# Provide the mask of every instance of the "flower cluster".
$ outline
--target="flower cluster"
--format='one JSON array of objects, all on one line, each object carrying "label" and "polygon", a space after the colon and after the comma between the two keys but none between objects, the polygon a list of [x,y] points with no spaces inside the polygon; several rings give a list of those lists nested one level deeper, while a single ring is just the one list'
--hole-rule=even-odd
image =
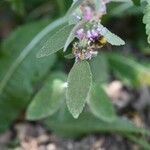
[{"label": "flower cluster", "polygon": [[82,21],[85,23],[80,27],[78,28],[75,34],[79,41],[77,42],[73,45],[73,53],[76,59],[76,61],[87,59],[91,59],[96,56],[97,56],[98,52],[98,49],[102,47],[103,46],[102,44],[98,46],[99,45],[95,44],[106,32],[106,28],[101,25],[100,20],[101,22],[100,18],[96,16],[101,16],[105,14],[106,14],[106,4],[111,1],[109,0],[99,0],[99,6],[97,11],[96,6],[94,8],[94,5],[87,0],[85,3],[83,3],[76,13],[73,14],[76,16],[77,21]]},{"label": "flower cluster", "polygon": [[76,59],[76,61],[78,61],[88,59],[90,60],[91,59],[94,57],[96,57],[98,53],[98,51],[96,51],[92,45],[89,44],[91,43],[87,43],[87,45],[85,46],[82,45],[82,43],[77,43],[77,42],[72,46],[74,46],[73,49],[73,53]]},{"label": "flower cluster", "polygon": [[96,15],[101,16],[105,15],[107,13],[107,9],[106,5],[110,2],[112,1],[110,0],[99,0],[99,4],[98,9],[97,11],[92,4],[92,1],[91,3],[87,0],[86,2],[85,0],[85,4],[84,2],[81,7],[74,13],[73,12],[73,17],[75,17],[76,21],[80,21],[82,20],[89,21],[93,19]]},{"label": "flower cluster", "polygon": [[84,39],[88,39],[90,41],[94,41],[96,40],[101,36],[105,34],[107,29],[100,24],[100,22],[98,22],[94,21],[87,24],[91,27],[86,28],[86,27],[78,29],[76,32],[76,37],[80,40]]},{"label": "flower cluster", "polygon": [[101,39],[101,38],[104,33],[105,35],[106,29],[106,28],[101,25],[97,26],[95,26],[95,23],[90,30],[89,28],[88,30],[82,28],[77,30],[77,38],[80,40],[74,44],[73,47],[73,53],[76,59],[76,61],[87,59],[92,59],[92,58],[97,56],[98,52],[98,51],[102,46],[103,48],[103,44],[98,41]]}]

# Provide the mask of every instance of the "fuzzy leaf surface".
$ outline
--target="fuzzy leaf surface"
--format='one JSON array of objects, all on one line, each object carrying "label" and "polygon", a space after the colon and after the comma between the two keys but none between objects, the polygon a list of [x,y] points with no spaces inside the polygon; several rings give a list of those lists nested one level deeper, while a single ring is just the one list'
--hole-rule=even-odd
[{"label": "fuzzy leaf surface", "polygon": [[86,61],[83,61],[75,63],[69,74],[68,79],[68,86],[66,94],[66,100],[69,111],[70,111],[74,118],[78,118],[79,115],[82,111],[84,107],[90,90],[92,81],[92,77],[90,67],[88,62]]}]

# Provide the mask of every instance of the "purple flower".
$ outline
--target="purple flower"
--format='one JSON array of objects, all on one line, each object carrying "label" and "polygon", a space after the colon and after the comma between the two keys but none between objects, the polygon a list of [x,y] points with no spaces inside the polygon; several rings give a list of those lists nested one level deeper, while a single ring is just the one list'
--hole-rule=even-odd
[{"label": "purple flower", "polygon": [[92,38],[97,38],[99,36],[98,32],[94,29],[92,29],[91,32],[92,34]]},{"label": "purple flower", "polygon": [[84,8],[84,13],[83,11],[84,17],[84,18],[86,21],[90,21],[93,17],[94,16],[93,11],[90,7],[88,7],[88,6]]},{"label": "purple flower", "polygon": [[86,37],[90,39],[91,37],[92,39],[92,34],[90,30],[88,30],[86,36]]}]

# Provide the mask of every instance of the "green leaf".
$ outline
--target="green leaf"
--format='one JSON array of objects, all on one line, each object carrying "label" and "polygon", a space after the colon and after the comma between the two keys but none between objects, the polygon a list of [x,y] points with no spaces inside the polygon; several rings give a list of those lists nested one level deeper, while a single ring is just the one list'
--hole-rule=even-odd
[{"label": "green leaf", "polygon": [[[143,65],[136,61],[131,58],[130,58],[117,54],[110,53],[112,54],[108,55],[107,54],[108,58],[110,67],[111,68],[115,71],[114,72],[120,75],[120,77],[126,78],[128,80],[134,85],[136,86],[140,84],[145,84],[150,85],[150,69],[147,68]],[[143,77],[144,75],[144,79]]]},{"label": "green leaf", "polygon": [[116,73],[119,73],[121,76],[126,78],[130,80],[132,84],[136,84],[134,85],[138,84],[137,81],[138,83],[137,74],[137,70],[135,69],[139,68],[139,64],[137,64],[132,60],[128,58],[118,54],[113,54],[115,53],[108,55],[110,57],[108,57],[110,68],[114,70],[113,71]]},{"label": "green leaf", "polygon": [[[47,26],[40,32],[34,37],[31,38],[34,38],[30,41],[28,41],[29,43],[20,49],[18,50],[22,50],[19,55],[15,58],[15,60],[9,67],[5,75],[1,81],[0,84],[0,92],[1,94],[3,90],[7,85],[7,84],[20,65],[33,50],[33,49],[37,49],[40,48],[41,45],[40,44],[48,38],[45,36],[48,36],[52,34],[53,34],[54,30],[55,32],[59,29],[56,29],[66,22],[66,19],[62,18],[57,20],[51,24]],[[25,32],[29,37],[30,35],[28,34],[30,34],[29,30],[26,32]],[[13,36],[14,37],[14,41],[16,37],[15,36],[15,32]],[[18,38],[23,41],[22,39],[24,38]],[[23,35],[24,35],[23,33],[20,37]],[[15,43],[16,45],[16,40]]]},{"label": "green leaf", "polygon": [[77,29],[81,27],[79,26],[81,26],[85,23],[82,21],[81,22],[76,24],[73,28],[69,35],[65,44],[63,52],[64,51],[65,52],[70,44],[74,39],[76,34]]},{"label": "green leaf", "polygon": [[75,33],[78,28],[79,28],[80,24],[80,23],[76,25],[75,25],[71,32],[70,33],[64,46],[64,50],[63,51],[65,52],[70,44],[74,39],[75,37]]},{"label": "green leaf", "polygon": [[64,107],[62,111],[61,111],[57,114],[51,117],[49,117],[46,121],[45,119],[45,123],[49,128],[49,129],[54,131],[59,134],[66,137],[80,137],[86,134],[99,133],[105,133],[124,134],[137,134],[141,133],[145,135],[149,135],[150,134],[149,131],[142,128],[139,128],[135,126],[128,120],[124,118],[118,118],[113,122],[105,122],[95,117],[90,113],[88,112],[84,112],[80,115],[78,119],[76,119],[72,118],[70,114],[66,111],[64,113]]},{"label": "green leaf", "polygon": [[140,145],[141,147],[146,149],[149,150],[149,143],[144,140],[143,137],[141,140],[140,136],[142,133],[142,136],[149,136],[150,134],[149,130],[147,130],[143,128],[139,128],[135,126],[132,122],[125,118],[117,118],[112,122],[105,122],[95,117],[90,113],[88,112],[84,112],[80,115],[78,119],[73,119],[66,109],[64,108],[58,112],[58,113],[53,116],[46,119],[45,122],[44,122],[50,131],[53,131],[62,136],[67,137],[78,138],[84,135],[96,133],[96,134],[100,133],[101,134],[107,134],[105,133],[112,134],[118,134],[125,137],[134,142]]},{"label": "green leaf", "polygon": [[72,30],[65,44],[63,52],[64,51],[65,52],[72,41],[74,40],[75,36],[74,30]]},{"label": "green leaf", "polygon": [[104,121],[111,122],[115,120],[116,118],[116,116],[114,108],[110,98],[107,95],[101,86],[102,85],[97,84],[93,84],[92,89],[91,87],[89,102],[89,106],[93,114],[99,118]]},{"label": "green leaf", "polygon": [[93,81],[97,83],[107,82],[105,81],[107,81],[109,77],[109,74],[108,63],[106,58],[102,53],[90,61],[91,72],[92,72],[93,77]]},{"label": "green leaf", "polygon": [[50,55],[57,52],[58,51],[64,47],[68,37],[69,36],[71,31],[72,31],[74,25],[64,25],[64,27],[61,27],[53,36],[49,36],[51,37],[44,43],[43,42],[43,46],[40,51],[37,55],[38,58]]},{"label": "green leaf", "polygon": [[92,81],[92,77],[90,67],[88,62],[86,61],[83,61],[75,63],[69,74],[68,79],[68,86],[67,90],[66,95],[67,100],[66,100],[69,111],[70,111],[74,118],[78,118],[79,115],[82,111],[85,105],[90,89]]},{"label": "green leaf", "polygon": [[146,33],[148,36],[148,42],[150,45],[150,2],[148,5],[147,3],[146,9],[145,7],[144,12],[143,23],[146,24]]},{"label": "green leaf", "polygon": [[27,119],[30,120],[36,120],[41,119],[54,114],[60,107],[62,103],[62,102],[65,98],[65,89],[64,82],[66,78],[65,74],[59,73],[53,73],[45,82],[45,83],[41,89],[35,96],[32,101],[28,108],[27,113]]},{"label": "green leaf", "polygon": [[[48,71],[50,70],[54,63],[56,58],[54,54],[50,56],[45,59],[38,60],[35,56],[37,51],[38,46],[36,42],[40,40],[41,36],[39,38],[37,37],[31,42],[30,42],[40,30],[41,30],[47,25],[48,21],[40,21],[38,22],[37,22],[22,26],[15,30],[10,36],[2,45],[2,51],[3,55],[1,56],[0,63],[0,85],[1,89],[0,100],[0,118],[1,116],[0,132],[8,128],[11,124],[17,117],[22,110],[24,110],[31,99],[36,89],[38,84],[42,82],[43,78],[47,75]],[[40,43],[39,41],[38,44]],[[29,45],[27,44],[30,43]]]},{"label": "green leaf", "polygon": [[119,37],[113,33],[109,31],[109,30],[105,28],[106,32],[100,34],[102,35],[106,38],[108,43],[112,44],[110,45],[120,46],[125,44],[125,42]]}]

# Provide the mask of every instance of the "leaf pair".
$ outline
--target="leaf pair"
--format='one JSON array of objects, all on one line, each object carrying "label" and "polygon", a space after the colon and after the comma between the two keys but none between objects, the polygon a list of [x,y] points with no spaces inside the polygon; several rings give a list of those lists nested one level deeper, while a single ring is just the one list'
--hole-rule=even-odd
[{"label": "leaf pair", "polygon": [[[55,53],[63,48],[64,48],[64,52],[65,52],[72,41],[74,40],[75,36],[75,31],[81,26],[82,22],[80,24],[74,25],[69,25],[66,23],[61,26],[58,31],[45,42],[43,44],[42,48],[41,48],[39,53],[38,51],[37,58],[39,58],[44,57],[52,54]],[[117,46],[124,45],[125,43],[121,38],[116,35],[112,33],[107,29],[106,28],[106,33],[102,34],[106,39],[109,44]]]},{"label": "leaf pair", "polygon": [[108,97],[105,92],[102,88],[100,84],[100,82],[98,82],[99,84],[92,83],[93,79],[92,80],[92,75],[89,63],[86,61],[80,61],[82,62],[75,63],[75,64],[69,74],[68,79],[68,84],[67,91],[65,91],[64,82],[66,80],[61,80],[63,79],[61,74],[59,74],[55,73],[48,78],[45,83],[41,90],[36,94],[28,108],[27,115],[27,119],[32,120],[34,120],[41,119],[54,114],[59,108],[61,104],[62,100],[66,99],[66,102],[69,110],[73,116],[74,118],[78,118],[79,114],[82,112],[86,102],[87,102],[90,107],[90,108],[94,115],[101,119],[105,121],[112,122],[115,118],[115,112],[110,99]]},{"label": "leaf pair", "polygon": [[68,77],[68,86],[66,94],[67,105],[70,111],[74,118],[78,118],[79,114],[82,112],[86,102],[88,101],[88,105],[90,106],[92,113],[101,119],[105,121],[113,121],[115,118],[115,113],[114,109],[110,100],[102,88],[100,84],[101,83],[93,83],[92,74],[90,66],[88,62],[86,61],[76,62],[75,64],[71,70]]}]

